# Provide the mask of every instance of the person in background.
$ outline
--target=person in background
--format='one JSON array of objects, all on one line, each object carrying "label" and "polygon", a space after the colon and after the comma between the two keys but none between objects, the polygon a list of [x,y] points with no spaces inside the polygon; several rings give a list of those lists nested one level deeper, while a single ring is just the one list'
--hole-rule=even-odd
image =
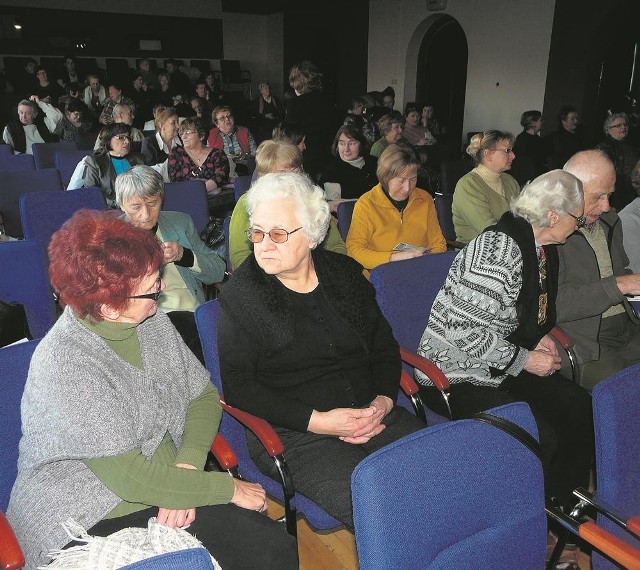
[{"label": "person in background", "polygon": [[510,133],[494,130],[488,130],[472,137],[466,151],[474,160],[476,167],[457,182],[453,197],[452,214],[457,240],[467,244],[487,227],[493,224],[508,210],[511,200],[519,194],[520,187],[517,181],[507,173],[515,156],[512,148],[514,139]]},{"label": "person in background", "polygon": [[[159,273],[166,257],[156,235],[107,212],[80,210],[53,235],[48,251],[51,281],[66,309],[35,350],[25,388],[25,400],[21,410],[22,432],[18,472],[6,513],[21,545],[29,569],[48,564],[47,554],[55,550],[63,560],[69,546],[77,546],[61,523],[71,518],[83,525],[89,535],[103,537],[131,527],[146,527],[153,516],[158,524],[186,530],[197,537],[224,568],[298,568],[295,540],[261,512],[266,510],[266,497],[262,486],[229,477],[227,473],[203,471],[222,413],[218,394],[207,371],[189,351],[166,315],[157,309],[157,300],[166,286]],[[105,563],[113,564],[113,551],[108,551]]]},{"label": "person in background", "polygon": [[303,154],[306,149],[306,136],[302,128],[295,124],[286,121],[282,121],[275,126],[271,134],[271,139],[275,141],[288,143],[298,147]]},{"label": "person in background", "polygon": [[76,67],[76,62],[75,57],[71,55],[67,55],[64,59],[64,64],[57,79],[57,83],[59,84],[62,89],[66,89],[67,86],[72,83],[79,83],[80,79]]},{"label": "person in background", "polygon": [[393,112],[395,105],[395,92],[392,87],[388,86],[382,92],[382,106]]},{"label": "person in background", "polygon": [[150,89],[155,90],[159,88],[159,84],[157,75],[151,70],[150,61],[146,58],[141,58],[138,64],[138,71],[142,76],[143,81],[146,86]]},{"label": "person in background", "polygon": [[[140,152],[142,143],[145,137],[139,129],[133,126],[134,116],[133,108],[128,103],[119,103],[113,107],[112,115],[114,123],[122,123],[131,126],[131,151]],[[98,136],[93,150],[97,150],[100,144],[100,140]]]},{"label": "person in background", "polygon": [[144,139],[142,143],[141,153],[144,158],[145,162],[149,166],[162,163],[166,161],[172,149],[181,144],[178,134],[178,119],[177,112],[172,108],[164,108],[156,112],[155,117],[156,130],[155,134],[149,136]]},{"label": "person in background", "polygon": [[355,125],[344,125],[338,129],[331,148],[334,157],[322,174],[320,179],[325,191],[325,197],[329,203],[331,210],[335,212],[339,204],[346,200],[355,200],[378,184],[376,173],[377,160],[367,152],[368,147],[367,142],[363,135]]},{"label": "person in background", "polygon": [[[259,145],[256,160],[256,171],[258,177],[271,173],[277,173],[290,172],[303,173],[302,154],[298,147],[282,141],[267,140]],[[249,216],[246,206],[247,195],[245,194],[240,197],[235,206],[231,217],[229,229],[229,258],[234,271],[252,254],[252,244],[246,234],[249,223]],[[336,221],[332,217],[325,238],[320,242],[319,247],[337,253],[346,254],[346,247],[340,235]]]},{"label": "person in background", "polygon": [[[594,448],[591,398],[586,391],[558,373],[562,363],[557,348],[548,333],[556,323],[556,294],[558,290],[558,253],[569,236],[584,223],[585,208],[581,182],[574,176],[558,169],[540,176],[527,185],[495,225],[488,228],[459,252],[452,264],[445,282],[434,300],[429,319],[418,349],[419,354],[430,359],[445,373],[450,383],[450,402],[453,419],[467,418],[477,412],[516,401],[523,401],[529,404],[538,426],[547,498],[555,497],[562,507],[570,511],[577,501],[572,493],[576,487],[588,485]],[[418,372],[415,377],[422,386],[420,392],[428,406],[436,412],[447,414],[446,407],[439,392],[423,374]]]},{"label": "person in background", "polygon": [[446,250],[446,241],[441,231],[432,197],[426,191],[416,187],[418,176],[419,161],[411,147],[400,145],[392,145],[384,150],[378,162],[376,175],[380,183],[357,200],[346,242],[348,255],[354,258],[369,272],[374,268],[383,263],[408,259],[425,254],[442,252]]},{"label": "person in background", "polygon": [[17,104],[17,116],[8,123],[3,132],[3,141],[12,148],[14,154],[32,154],[32,143],[54,142],[60,140],[54,133],[63,116],[61,112],[50,104],[40,100],[37,96],[33,95],[30,100],[24,99]]},{"label": "person in background", "polygon": [[88,109],[84,103],[78,99],[71,99],[64,109],[64,116],[53,133],[59,137],[61,141],[77,141],[81,135],[89,131],[92,126],[91,121],[87,119]]},{"label": "person in background", "polygon": [[214,107],[211,115],[214,125],[209,132],[208,139],[208,143],[211,148],[219,149],[224,151],[229,159],[235,162],[237,175],[245,175],[249,174],[248,164],[250,159],[254,158],[256,153],[256,145],[254,137],[246,127],[236,126],[234,116],[231,107],[225,105]]},{"label": "person in background", "polygon": [[628,257],[629,261],[628,267],[634,273],[640,273],[640,159],[632,171],[630,177],[631,183],[634,190],[638,196],[633,201],[617,213],[622,224],[624,249]]},{"label": "person in background", "polygon": [[437,143],[436,139],[421,125],[421,115],[417,108],[416,104],[408,104],[405,110],[405,119],[406,121],[403,129],[402,136],[410,145],[417,146],[432,145]]},{"label": "person in background", "polygon": [[384,150],[390,145],[397,143],[401,138],[405,123],[405,117],[398,111],[391,111],[379,119],[378,123],[380,131],[382,135],[371,147],[370,154],[376,158],[379,158]]},{"label": "person in background", "polygon": [[38,82],[35,92],[31,95],[35,95],[42,101],[53,105],[57,104],[58,99],[63,93],[63,89],[56,83],[49,80],[47,69],[43,66],[39,66],[36,71],[36,78]]},{"label": "person in background", "polygon": [[606,138],[597,145],[596,149],[604,151],[615,166],[616,174],[615,192],[612,196],[612,205],[619,211],[635,199],[638,195],[631,182],[631,173],[640,158],[637,148],[628,142],[627,137],[629,133],[629,117],[625,112],[611,114],[604,120],[603,128]]},{"label": "person in background", "polygon": [[85,167],[83,179],[85,187],[96,186],[102,190],[109,208],[116,208],[115,182],[117,175],[128,170],[133,166],[144,164],[144,158],[139,154],[131,151],[131,127],[125,123],[113,123],[102,128],[99,135],[100,146],[92,155],[84,159]]},{"label": "person in background", "polygon": [[116,105],[121,104],[128,105],[134,113],[135,109],[135,104],[130,98],[123,96],[121,87],[117,84],[112,82],[108,88],[108,97],[100,114],[99,118],[99,122],[104,125],[109,125],[115,121],[113,112]]},{"label": "person in background", "polygon": [[224,185],[228,183],[229,177],[229,161],[224,151],[217,148],[211,148],[205,145],[206,132],[199,120],[195,118],[187,118],[179,125],[179,135],[182,141],[182,146],[175,146],[170,151],[167,165],[170,182],[177,182],[195,179],[204,180],[208,195],[215,195],[220,193]]},{"label": "person in background", "polygon": [[193,88],[191,82],[186,74],[180,70],[177,60],[171,59],[166,61],[165,68],[170,78],[170,83],[175,94],[186,96],[192,92]]},{"label": "person in background", "polygon": [[355,125],[362,133],[366,140],[369,147],[378,139],[380,135],[377,124],[369,110],[367,103],[367,97],[363,96],[352,98],[351,106],[347,112],[343,122],[344,125],[351,124]]},{"label": "person in background", "polygon": [[154,101],[156,105],[160,104],[166,107],[170,107],[174,106],[174,95],[176,95],[175,91],[170,82],[170,75],[164,71],[158,74],[158,78],[159,88],[155,90],[154,94],[155,98]]},{"label": "person in background", "polygon": [[259,95],[255,105],[255,110],[259,124],[258,134],[260,142],[268,138],[276,125],[281,121],[284,116],[284,108],[282,104],[271,92],[271,88],[269,82],[262,82],[258,85]]},{"label": "person in background", "polygon": [[558,115],[559,125],[557,130],[548,135],[543,138],[547,163],[546,165],[547,169],[551,169],[562,168],[569,158],[578,152],[587,148],[586,142],[579,126],[579,115],[575,107],[569,105],[561,108]]},{"label": "person in background", "polygon": [[[263,175],[247,193],[250,226],[246,232],[255,249],[221,292],[218,336],[221,374],[226,402],[271,422],[286,448],[287,462],[297,489],[351,529],[353,522],[350,493],[351,474],[356,465],[367,455],[389,443],[425,427],[424,423],[405,409],[394,404],[399,390],[401,366],[398,346],[376,302],[374,288],[362,277],[362,267],[350,258],[317,247],[326,234],[331,216],[321,189],[302,174],[280,173]],[[274,464],[250,433],[248,440],[249,452],[262,472],[278,480]]]},{"label": "person in background", "polygon": [[128,94],[134,104],[135,114],[135,123],[136,127],[142,127],[146,121],[151,117],[151,94],[147,86],[144,81],[142,73],[137,72],[132,75],[131,87],[128,92]]},{"label": "person in background", "polygon": [[514,152],[519,159],[526,158],[532,161],[533,168],[536,176],[542,174],[545,166],[545,147],[540,135],[543,123],[541,112],[536,110],[524,111],[521,116],[520,123],[523,127],[523,131],[517,135],[513,147]]},{"label": "person in background", "polygon": [[106,102],[107,97],[107,93],[103,85],[100,84],[99,76],[90,73],[87,77],[87,82],[88,84],[83,93],[83,100],[95,116],[95,117],[99,117]]},{"label": "person in background", "polygon": [[421,111],[421,123],[427,134],[425,134],[425,139],[430,140],[434,139],[437,141],[445,135],[445,128],[443,127],[435,116],[434,106],[428,103],[423,105]]},{"label": "person in background", "polygon": [[200,361],[205,363],[195,322],[194,310],[207,300],[203,286],[219,282],[224,279],[226,265],[223,259],[203,243],[189,215],[181,212],[161,211],[164,194],[164,183],[161,175],[148,166],[135,166],[115,179],[116,204],[124,212],[126,220],[137,227],[151,231],[162,244],[163,256],[162,278],[165,284],[158,301],[158,308],[167,314],[187,345]]}]

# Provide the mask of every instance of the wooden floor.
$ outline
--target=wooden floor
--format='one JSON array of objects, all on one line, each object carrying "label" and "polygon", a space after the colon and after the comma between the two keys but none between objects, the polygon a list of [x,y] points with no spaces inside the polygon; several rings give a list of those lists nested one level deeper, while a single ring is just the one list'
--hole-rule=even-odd
[{"label": "wooden floor", "polygon": [[[314,532],[304,519],[299,518],[298,523],[300,570],[357,570],[358,566],[356,548],[353,534],[344,528],[331,532]],[[275,520],[283,516],[284,512],[283,506],[272,500],[268,499],[268,515]],[[579,564],[581,570],[590,570],[590,557],[584,553],[580,553]]]}]

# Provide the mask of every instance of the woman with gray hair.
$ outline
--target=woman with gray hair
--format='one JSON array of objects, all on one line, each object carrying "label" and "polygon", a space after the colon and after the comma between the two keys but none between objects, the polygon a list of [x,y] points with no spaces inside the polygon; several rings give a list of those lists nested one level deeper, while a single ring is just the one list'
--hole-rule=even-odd
[{"label": "woman with gray hair", "polygon": [[[455,258],[445,282],[435,299],[418,352],[438,364],[451,383],[451,408],[454,419],[468,417],[476,412],[515,401],[527,401],[535,417],[540,435],[548,496],[557,498],[564,507],[573,506],[572,489],[588,484],[590,463],[593,450],[593,434],[590,396],[584,389],[558,374],[561,364],[557,348],[548,333],[555,326],[558,279],[558,254],[555,248],[577,229],[585,224],[582,183],[570,174],[557,169],[537,178],[526,186],[498,222],[470,242]],[[447,413],[437,391],[425,376],[417,374],[425,404],[440,413]]]},{"label": "woman with gray hair", "polygon": [[513,149],[514,139],[512,134],[496,130],[487,130],[472,137],[466,151],[472,158],[476,166],[473,170],[461,178],[456,185],[452,205],[452,215],[457,240],[467,244],[487,227],[497,222],[501,215],[508,210],[510,201],[518,195],[520,187],[517,181],[507,173],[515,157]]},{"label": "woman with gray hair", "polygon": [[[398,345],[375,300],[375,292],[362,274],[362,267],[349,257],[316,248],[327,232],[331,215],[322,190],[301,174],[283,173],[262,176],[246,195],[251,227],[246,232],[255,250],[227,284],[219,297],[222,309],[218,334],[221,373],[226,402],[272,422],[285,447],[287,459],[297,490],[312,499],[348,527],[353,528],[350,494],[350,476],[358,461],[379,448],[425,425],[403,408],[394,405],[399,386],[401,368]],[[277,470],[258,442],[250,437],[248,450],[262,471],[277,480]]]},{"label": "woman with gray hair", "polygon": [[115,183],[116,203],[125,215],[126,220],[136,226],[153,232],[161,243],[164,257],[162,276],[166,286],[162,291],[158,300],[158,308],[167,314],[187,345],[202,362],[203,357],[194,317],[195,308],[206,300],[203,287],[224,280],[225,261],[203,243],[189,215],[181,212],[161,211],[164,192],[162,176],[150,166],[139,165],[118,176]]},{"label": "woman with gray hair", "polygon": [[627,114],[623,112],[609,114],[603,124],[605,139],[598,144],[595,149],[604,151],[613,163],[616,171],[615,191],[611,198],[611,204],[619,211],[636,198],[637,194],[631,183],[631,173],[640,156],[636,148],[626,140],[629,130],[629,119]]}]

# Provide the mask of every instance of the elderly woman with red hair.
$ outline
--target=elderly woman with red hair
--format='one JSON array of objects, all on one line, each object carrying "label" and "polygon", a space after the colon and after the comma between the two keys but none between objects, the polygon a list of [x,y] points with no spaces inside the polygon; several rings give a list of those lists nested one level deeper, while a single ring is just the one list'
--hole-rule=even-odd
[{"label": "elderly woman with red hair", "polygon": [[128,527],[146,527],[150,516],[166,526],[188,528],[225,568],[298,568],[294,540],[260,512],[266,510],[264,490],[258,485],[231,478],[225,473],[203,471],[208,451],[220,421],[221,410],[217,392],[209,380],[209,375],[188,349],[166,315],[157,310],[157,298],[165,286],[159,273],[164,259],[161,244],[153,234],[109,213],[81,210],[53,236],[49,248],[51,281],[66,306],[63,314],[35,350],[28,376],[22,408],[22,437],[17,478],[13,488],[7,514],[27,557],[27,569],[46,564],[46,554],[64,547],[70,539],[61,524],[71,518],[84,526],[90,535],[105,536]]}]

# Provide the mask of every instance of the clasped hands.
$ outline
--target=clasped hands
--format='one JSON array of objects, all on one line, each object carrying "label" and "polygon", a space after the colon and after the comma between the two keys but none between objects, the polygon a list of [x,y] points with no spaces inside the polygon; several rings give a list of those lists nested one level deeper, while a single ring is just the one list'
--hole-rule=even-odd
[{"label": "clasped hands", "polygon": [[313,433],[337,436],[342,441],[353,444],[363,444],[382,432],[386,427],[382,422],[383,418],[392,410],[394,404],[390,398],[385,396],[377,396],[366,408],[338,408],[325,412],[313,411],[309,423],[308,430]]},{"label": "clasped hands", "polygon": [[561,361],[556,344],[549,335],[545,335],[539,342],[535,349],[529,352],[528,358],[525,364],[524,369],[533,374],[540,376],[548,376],[561,369]]}]

